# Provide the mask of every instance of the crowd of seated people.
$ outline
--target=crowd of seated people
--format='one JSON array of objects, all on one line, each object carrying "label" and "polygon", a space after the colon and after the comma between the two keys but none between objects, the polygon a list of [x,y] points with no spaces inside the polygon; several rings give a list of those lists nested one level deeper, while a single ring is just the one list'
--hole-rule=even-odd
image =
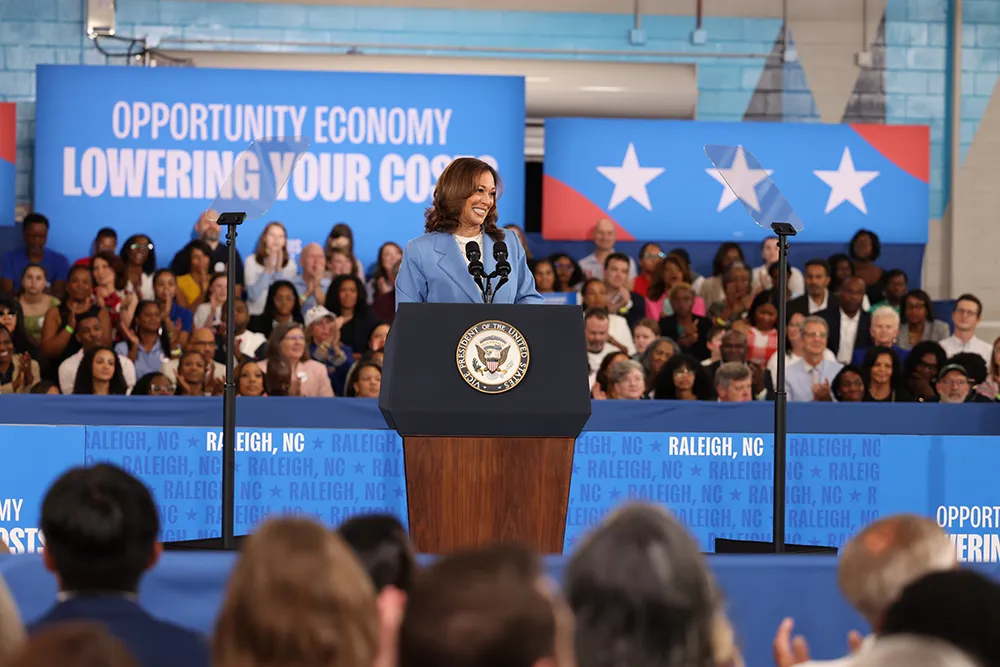
[{"label": "crowd of seated people", "polygon": [[[778,355],[778,238],[767,238],[761,245],[762,264],[752,267],[736,243],[722,243],[714,257],[711,276],[697,276],[683,247],[665,252],[657,243],[644,244],[637,259],[615,251],[615,227],[603,219],[594,229],[595,252],[578,262],[563,253],[531,260],[538,290],[549,297],[563,292],[583,308],[592,397],[596,399],[646,399],[731,401],[770,400],[775,396]],[[849,253],[807,260],[803,270],[788,268],[786,295],[786,390],[789,401],[888,402],[994,402],[1000,399],[1000,337],[990,343],[977,336],[983,303],[973,294],[959,294],[951,314],[952,326],[935,315],[933,302],[923,289],[909,290],[905,271],[879,268],[880,243],[874,232],[859,230],[850,242]]]},{"label": "crowd of seated people", "polygon": [[[226,381],[227,247],[220,240],[220,227],[208,211],[195,224],[195,237],[165,266],[159,265],[153,240],[145,234],[131,235],[120,246],[118,231],[105,227],[95,237],[91,255],[72,262],[46,246],[50,224],[42,214],[30,213],[23,222],[23,245],[0,258],[0,393],[205,396],[222,394]],[[311,243],[300,251],[297,265],[290,258],[286,229],[274,221],[263,229],[253,254],[235,266],[235,384],[239,396],[378,397],[380,387],[383,350],[394,311],[394,278],[402,252],[395,242],[382,245],[377,266],[366,276],[352,249],[352,232],[346,224],[335,225],[323,245]]]},{"label": "crowd of seated people", "polygon": [[[212,396],[224,391],[226,360],[227,249],[213,215],[208,211],[195,223],[195,238],[162,268],[149,235],[133,234],[120,245],[116,230],[103,228],[94,239],[92,255],[72,262],[46,247],[49,225],[43,214],[28,214],[23,225],[23,247],[7,252],[0,261],[0,392]],[[560,296],[583,309],[592,395],[594,399],[767,400],[774,397],[778,354],[777,238],[762,242],[760,263],[752,267],[736,243],[721,243],[712,263],[712,276],[696,275],[683,247],[666,252],[656,243],[646,243],[635,258],[615,251],[615,224],[603,219],[594,227],[595,252],[577,261],[563,253],[535,259],[521,233],[539,293]],[[923,290],[909,290],[904,271],[879,267],[880,245],[876,234],[862,229],[852,238],[848,253],[810,260],[787,275],[787,393],[790,401],[995,402],[1000,394],[1000,339],[990,344],[976,336],[983,306],[974,294],[959,295],[951,315],[954,328],[935,316],[933,302]],[[346,223],[334,225],[324,243],[308,242],[293,262],[285,226],[273,221],[264,227],[252,254],[235,267],[236,393],[242,396],[378,397],[382,354],[395,306],[395,277],[403,251],[397,243],[383,243],[374,266],[367,273],[353,251],[353,235]]]},{"label": "crowd of seated people", "polygon": [[[243,542],[207,636],[159,618],[143,607],[140,584],[161,556],[159,515],[152,493],[137,479],[115,465],[100,464],[68,470],[47,490],[39,521],[47,540],[43,560],[59,587],[55,600],[20,600],[49,608],[25,627],[17,603],[0,578],[0,663],[12,667],[279,667],[619,667],[623,665],[658,665],[664,667],[744,667],[741,639],[728,615],[726,595],[692,535],[666,508],[644,504],[626,504],[604,517],[568,556],[559,582],[548,577],[537,554],[516,545],[497,545],[448,553],[421,567],[403,526],[391,515],[358,515],[332,530],[310,516],[278,515],[265,518]],[[1000,605],[1000,586],[982,573],[960,567],[950,537],[930,518],[895,513],[864,526],[842,546],[836,567],[839,592],[872,630],[866,637],[855,629],[846,638],[844,663],[865,667],[983,667],[1000,663],[1000,645],[994,640]],[[806,636],[792,636],[797,620],[817,628],[815,619],[785,618],[776,628],[773,643],[775,667],[814,666]],[[175,619],[195,628],[207,609],[179,605]],[[764,606],[781,608],[780,595]]]}]

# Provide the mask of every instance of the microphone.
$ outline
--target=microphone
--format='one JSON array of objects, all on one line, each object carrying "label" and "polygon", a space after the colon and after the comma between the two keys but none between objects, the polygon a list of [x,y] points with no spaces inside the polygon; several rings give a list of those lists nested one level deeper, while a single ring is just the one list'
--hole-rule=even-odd
[{"label": "microphone", "polygon": [[[511,266],[508,261],[508,250],[505,241],[497,241],[493,247],[493,253],[496,264],[496,273],[500,278],[496,286],[493,290],[493,296],[495,296],[496,291],[508,281],[511,270]],[[492,304],[492,297],[490,301]]]},{"label": "microphone", "polygon": [[479,244],[473,240],[466,244],[466,256],[469,262],[468,270],[473,277],[483,296],[485,303],[487,299],[485,289],[483,283],[483,279],[485,276],[485,271],[484,266],[481,260],[481,250]]}]

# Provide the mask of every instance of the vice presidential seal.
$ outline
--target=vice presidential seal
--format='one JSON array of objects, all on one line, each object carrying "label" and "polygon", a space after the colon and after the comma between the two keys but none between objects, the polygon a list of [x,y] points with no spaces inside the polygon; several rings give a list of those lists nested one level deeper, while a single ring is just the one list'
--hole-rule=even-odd
[{"label": "vice presidential seal", "polygon": [[496,320],[489,320],[480,323],[467,330],[460,340],[456,354],[456,359],[459,372],[469,385],[480,392],[494,394],[504,393],[518,385],[524,377],[530,361],[529,349],[523,335],[514,327],[504,322]]}]

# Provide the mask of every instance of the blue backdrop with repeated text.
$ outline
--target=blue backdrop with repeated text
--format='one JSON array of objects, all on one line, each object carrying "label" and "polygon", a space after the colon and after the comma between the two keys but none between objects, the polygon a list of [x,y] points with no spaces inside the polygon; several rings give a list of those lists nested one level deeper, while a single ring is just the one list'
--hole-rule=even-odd
[{"label": "blue backdrop with repeated text", "polygon": [[[793,435],[788,438],[787,541],[837,547],[862,525],[881,515],[906,511],[934,518],[950,532],[962,559],[970,561],[1000,561],[1000,518],[994,472],[1000,464],[997,438],[985,436]],[[567,521],[567,551],[608,512],[627,500],[653,501],[668,507],[689,527],[707,553],[712,551],[716,537],[770,541],[773,443],[770,435],[738,433],[696,433],[690,434],[585,432],[577,439]],[[39,507],[47,487],[60,472],[75,465],[105,461],[120,465],[144,480],[156,496],[163,522],[163,540],[171,541],[218,536],[220,520],[221,432],[207,428],[155,426],[1,426],[0,449],[7,465],[0,468],[0,533],[16,551],[35,551],[42,541],[37,533]],[[366,512],[389,512],[406,522],[407,511],[402,439],[392,431],[252,428],[237,431],[236,530],[242,535],[270,513],[304,513],[334,527],[349,516]]]}]

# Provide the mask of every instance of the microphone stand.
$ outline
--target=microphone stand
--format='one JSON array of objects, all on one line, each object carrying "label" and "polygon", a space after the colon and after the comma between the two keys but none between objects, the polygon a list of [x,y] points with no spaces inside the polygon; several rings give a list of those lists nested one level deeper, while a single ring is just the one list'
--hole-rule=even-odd
[{"label": "microphone stand", "polygon": [[787,255],[788,249],[787,238],[797,234],[791,223],[773,222],[770,227],[778,237],[779,247],[779,263],[776,289],[778,293],[777,303],[778,347],[774,412],[773,535],[775,553],[785,553],[785,519],[787,475],[786,471],[787,455],[786,449],[787,431],[787,397],[785,377],[787,334]]},{"label": "microphone stand", "polygon": [[235,466],[236,382],[234,367],[235,345],[235,279],[237,227],[245,221],[247,214],[242,212],[230,212],[220,214],[218,221],[219,226],[225,225],[227,229],[226,239],[228,252],[227,266],[226,333],[225,349],[226,363],[226,379],[224,391],[224,401],[222,457],[221,523],[222,549],[231,551],[236,549],[234,530],[235,502]]}]

